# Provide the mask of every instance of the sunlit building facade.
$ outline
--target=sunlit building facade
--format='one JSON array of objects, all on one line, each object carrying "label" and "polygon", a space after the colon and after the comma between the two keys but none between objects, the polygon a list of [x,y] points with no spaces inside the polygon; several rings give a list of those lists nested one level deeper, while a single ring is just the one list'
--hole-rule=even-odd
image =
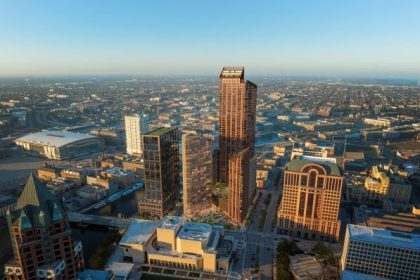
[{"label": "sunlit building facade", "polygon": [[254,155],[255,137],[256,109],[257,86],[251,82],[244,79],[244,67],[224,67],[220,75],[220,80],[219,84],[220,88],[219,129],[219,136],[218,167],[217,181],[228,184],[228,191],[229,209],[228,214],[233,222],[240,224],[244,221],[251,200],[255,192],[255,172],[256,172]]},{"label": "sunlit building facade", "polygon": [[363,275],[370,276],[380,277],[384,279],[401,280],[415,280],[420,279],[420,235],[395,231],[355,225],[351,224],[347,226],[341,262],[342,270],[359,273]]},{"label": "sunlit building facade", "polygon": [[204,211],[211,209],[211,195],[209,185],[212,181],[212,159],[213,155],[212,148],[212,141],[205,137],[194,134],[188,134],[182,136],[182,156],[183,178],[183,201],[184,215],[187,217],[198,215]]},{"label": "sunlit building facade", "polygon": [[144,169],[145,197],[140,203],[140,211],[161,218],[167,214],[170,210],[174,208],[180,193],[180,171],[179,150],[178,146],[179,138],[179,133],[177,128],[168,128],[164,127],[149,132],[143,136],[144,160]]},{"label": "sunlit building facade", "polygon": [[148,132],[148,117],[145,115],[141,115],[135,114],[137,115],[126,116],[124,117],[125,127],[126,142],[127,154],[140,156],[143,154],[142,149],[142,135]]},{"label": "sunlit building facade", "polygon": [[27,181],[23,191],[18,200],[15,210],[7,212],[7,218],[11,239],[14,256],[14,261],[5,265],[6,278],[15,280],[19,279],[23,280],[48,279],[72,279],[76,277],[76,274],[84,268],[82,245],[80,241],[75,241],[72,237],[71,230],[67,220],[66,214],[60,203],[35,176],[31,174]]},{"label": "sunlit building facade", "polygon": [[292,160],[285,167],[283,194],[279,214],[279,226],[282,233],[302,238],[317,240],[338,240],[340,231],[339,211],[343,182],[343,174],[335,162],[323,161]]}]

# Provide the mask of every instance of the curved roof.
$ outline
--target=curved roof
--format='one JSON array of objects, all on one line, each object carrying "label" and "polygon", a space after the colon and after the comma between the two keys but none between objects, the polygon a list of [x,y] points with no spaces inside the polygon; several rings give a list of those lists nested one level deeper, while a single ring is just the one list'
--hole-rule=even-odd
[{"label": "curved roof", "polygon": [[178,238],[183,239],[202,241],[207,240],[209,239],[212,228],[209,224],[200,223],[192,222],[188,222],[184,224],[182,229],[178,235]]},{"label": "curved roof", "polygon": [[296,159],[291,161],[286,164],[286,171],[288,171],[301,172],[305,166],[310,165],[317,165],[321,166],[327,171],[328,175],[333,176],[342,176],[342,173],[340,169],[336,163],[328,162],[329,161],[324,161],[304,160]]},{"label": "curved roof", "polygon": [[75,133],[65,131],[53,130],[45,130],[43,131],[29,134],[17,139],[16,138],[16,142],[25,142],[35,144],[46,145],[56,147],[61,147],[71,143],[76,142],[81,140],[92,139],[96,139],[97,137],[92,135]]}]

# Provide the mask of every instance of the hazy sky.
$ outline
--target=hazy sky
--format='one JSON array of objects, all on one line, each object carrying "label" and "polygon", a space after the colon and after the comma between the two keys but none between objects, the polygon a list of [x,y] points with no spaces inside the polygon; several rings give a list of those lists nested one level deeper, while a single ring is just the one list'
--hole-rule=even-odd
[{"label": "hazy sky", "polygon": [[147,1],[103,0],[36,0],[0,0],[0,75],[132,74],[216,74],[223,65],[244,65],[248,74],[263,75],[288,75],[396,77],[420,77],[420,0],[414,0],[342,0],[274,1],[216,0],[151,0]]}]

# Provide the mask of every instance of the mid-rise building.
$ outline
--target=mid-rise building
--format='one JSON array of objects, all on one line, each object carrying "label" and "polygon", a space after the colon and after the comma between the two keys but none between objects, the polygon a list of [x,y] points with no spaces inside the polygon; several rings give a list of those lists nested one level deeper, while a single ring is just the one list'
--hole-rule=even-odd
[{"label": "mid-rise building", "polygon": [[164,127],[149,132],[143,136],[144,160],[144,171],[145,193],[144,200],[140,202],[140,211],[155,216],[162,218],[174,207],[179,197],[180,189],[180,168],[178,144],[179,140],[178,128],[168,128]]},{"label": "mid-rise building", "polygon": [[208,184],[212,182],[212,159],[213,155],[212,148],[212,141],[205,137],[194,134],[188,134],[182,136],[182,156],[183,178],[183,201],[184,215],[187,217],[191,217],[211,208],[211,193]]},{"label": "mid-rise building", "polygon": [[143,152],[142,151],[142,135],[148,132],[148,117],[145,115],[140,115],[137,114],[133,115],[124,117],[126,138],[127,154],[134,155],[142,156]]},{"label": "mid-rise building", "polygon": [[360,185],[360,180],[355,180],[351,177],[347,178],[346,191],[346,199],[349,201],[368,204],[377,204],[382,205],[387,198],[392,202],[406,204],[410,201],[412,186],[405,179],[395,175],[388,174],[379,166],[373,166],[370,172],[370,176],[366,178],[363,185]]},{"label": "mid-rise building", "polygon": [[279,217],[279,225],[280,229],[283,233],[302,238],[317,240],[338,240],[340,231],[339,211],[343,182],[343,177],[342,172],[336,163],[319,158],[317,161],[311,160],[294,160],[287,163],[285,169],[282,202],[280,206]]},{"label": "mid-rise building", "polygon": [[7,220],[9,228],[14,256],[14,261],[5,265],[5,271],[7,279],[20,279],[24,280],[47,279],[72,279],[76,277],[77,272],[83,270],[84,266],[82,247],[81,241],[75,241],[72,236],[65,212],[59,200],[55,198],[37,178],[31,174],[28,179],[22,193],[19,198],[15,210],[7,212]]},{"label": "mid-rise building", "polygon": [[415,280],[420,279],[420,235],[356,225],[351,224],[347,226],[346,233],[341,261],[343,271],[348,271],[395,280]]}]

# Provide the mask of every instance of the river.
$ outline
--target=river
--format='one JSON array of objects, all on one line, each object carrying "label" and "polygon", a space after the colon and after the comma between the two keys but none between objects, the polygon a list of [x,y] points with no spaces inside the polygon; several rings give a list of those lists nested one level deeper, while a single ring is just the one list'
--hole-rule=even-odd
[{"label": "river", "polygon": [[[131,217],[135,215],[138,211],[138,203],[144,196],[144,189],[135,192],[125,197],[123,197],[111,203],[107,203],[106,205],[99,209],[95,209],[91,210],[88,214],[98,215],[115,216]],[[102,241],[106,236],[108,232],[108,228],[99,226],[78,227],[72,224],[72,228],[73,238],[77,240],[81,240],[83,245],[83,250],[85,262],[87,267],[89,266],[89,259],[95,251],[97,247]]]}]

